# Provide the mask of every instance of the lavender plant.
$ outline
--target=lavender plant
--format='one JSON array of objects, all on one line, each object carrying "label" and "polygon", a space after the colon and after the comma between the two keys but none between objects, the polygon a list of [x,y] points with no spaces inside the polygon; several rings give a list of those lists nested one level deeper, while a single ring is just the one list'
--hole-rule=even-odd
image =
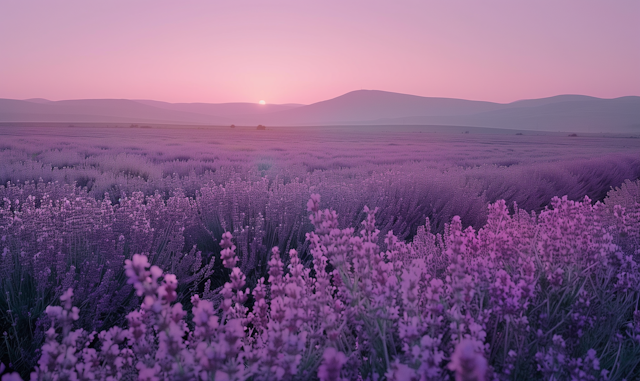
[{"label": "lavender plant", "polygon": [[[427,228],[420,229],[412,243],[405,243],[389,231],[382,238],[376,226],[376,209],[364,208],[365,218],[359,229],[341,228],[336,211],[320,208],[320,197],[314,194],[306,205],[314,230],[305,234],[312,260],[309,268],[303,265],[296,250],[289,250],[286,266],[277,246],[271,250],[267,275],[250,288],[230,232],[222,234],[220,245],[226,283],[221,287],[219,305],[194,293],[189,314],[178,300],[178,278],[150,262],[150,256],[135,254],[125,261],[126,282],[142,300],[138,308],[127,314],[127,327],[118,325],[99,332],[73,328],[80,322],[83,309],[72,306],[73,289],[68,289],[59,297],[62,305],[45,308],[52,326],[46,332],[46,342],[31,379],[122,379],[159,380],[169,379],[282,380],[287,379],[490,380],[532,379],[547,380],[630,380],[640,376],[640,314],[638,310],[640,275],[637,250],[629,251],[617,244],[636,223],[626,215],[640,209],[639,203],[610,208],[605,204],[554,198],[551,207],[538,214],[515,209],[511,214],[502,200],[489,206],[487,223],[480,229],[465,228],[456,216],[441,234],[432,235]],[[627,196],[614,189],[612,198]],[[4,377],[18,380],[15,373]]]},{"label": "lavender plant", "polygon": [[0,260],[0,322],[4,333],[2,359],[21,369],[32,367],[35,362],[35,351],[46,337],[45,332],[50,319],[44,312],[45,308],[72,287],[84,313],[79,323],[88,330],[95,330],[122,322],[124,314],[135,307],[131,287],[126,284],[126,279],[121,263],[135,253],[146,253],[150,261],[171,270],[185,280],[185,288],[193,291],[211,275],[215,263],[202,257],[202,253],[193,247],[185,251],[183,232],[192,214],[190,200],[176,195],[165,202],[159,195],[146,197],[139,193],[123,198],[117,208],[107,199],[100,202],[76,188],[67,188],[67,193],[59,199],[53,199],[45,192],[39,197],[30,194],[23,198],[4,198],[0,212],[0,231],[2,256]]}]

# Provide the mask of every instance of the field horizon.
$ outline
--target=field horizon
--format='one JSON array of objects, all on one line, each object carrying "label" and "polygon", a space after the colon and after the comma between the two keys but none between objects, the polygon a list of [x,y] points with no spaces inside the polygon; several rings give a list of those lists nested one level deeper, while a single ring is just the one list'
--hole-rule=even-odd
[{"label": "field horizon", "polygon": [[261,124],[275,126],[369,125],[446,125],[540,131],[640,133],[640,96],[629,96],[607,99],[581,95],[560,95],[536,99],[527,99],[506,103],[500,103],[449,98],[426,97],[375,90],[356,90],[331,99],[307,105],[300,104],[218,103],[174,103],[146,100],[108,99],[88,99],[53,101],[37,98],[29,100],[0,99],[0,122],[58,122],[81,123],[100,122],[123,123],[155,123],[208,125],[256,125]]}]

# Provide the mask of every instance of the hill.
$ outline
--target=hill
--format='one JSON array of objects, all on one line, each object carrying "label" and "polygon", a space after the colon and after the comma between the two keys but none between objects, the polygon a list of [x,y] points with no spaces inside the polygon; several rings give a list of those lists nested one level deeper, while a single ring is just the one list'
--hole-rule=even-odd
[{"label": "hill", "polygon": [[316,125],[444,125],[544,131],[596,132],[640,133],[640,97],[632,96],[610,99],[604,99],[581,95],[562,95],[545,98],[523,100],[505,104],[491,102],[446,98],[425,97],[373,90],[358,90],[327,100],[308,105],[292,104],[274,105],[262,105],[250,103],[171,103],[148,100],[98,99],[53,101],[37,98],[26,100],[0,99],[0,122],[115,122],[178,123],[212,125],[250,125],[293,126]]}]

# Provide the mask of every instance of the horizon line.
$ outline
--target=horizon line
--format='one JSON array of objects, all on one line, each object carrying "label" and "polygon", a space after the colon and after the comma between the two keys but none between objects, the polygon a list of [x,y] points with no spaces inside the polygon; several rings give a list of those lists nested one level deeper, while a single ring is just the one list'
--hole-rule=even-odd
[{"label": "horizon line", "polygon": [[[363,91],[371,91],[411,96],[423,98],[442,99],[452,99],[479,102],[485,102],[505,105],[528,100],[552,98],[562,96],[583,96],[606,100],[618,99],[628,97],[639,97],[640,95],[626,95],[610,98],[605,98],[592,95],[573,93],[565,93],[535,98],[523,98],[508,102],[498,102],[479,99],[474,99],[434,96],[427,96],[383,90],[371,89],[360,89],[351,91],[329,98],[306,104],[306,103],[289,102],[281,103],[272,103],[266,102],[263,106],[274,105],[293,105],[306,106],[334,99],[351,93]],[[181,102],[173,102],[155,99],[133,98],[82,98],[60,99],[53,100],[48,98],[38,97],[25,98],[21,99],[0,97],[2,99],[24,101],[41,100],[49,102],[77,101],[84,100],[125,100],[137,102],[142,101],[147,101],[160,102],[172,104],[214,104],[218,105],[229,104],[260,104],[259,101],[253,102],[242,101],[220,102],[207,102],[203,101]]]}]

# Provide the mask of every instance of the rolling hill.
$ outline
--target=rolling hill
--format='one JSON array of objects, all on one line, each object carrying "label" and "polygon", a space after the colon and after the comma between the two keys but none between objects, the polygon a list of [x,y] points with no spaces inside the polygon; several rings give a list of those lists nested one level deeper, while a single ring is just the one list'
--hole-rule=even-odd
[{"label": "rolling hill", "polygon": [[378,125],[448,125],[546,131],[640,133],[640,96],[630,96],[612,99],[604,99],[581,95],[562,95],[546,98],[523,100],[506,104],[458,99],[425,97],[373,90],[358,90],[327,100],[308,105],[291,104],[275,105],[262,105],[250,103],[229,103],[219,104],[197,103],[171,103],[147,100],[99,99],[53,101],[37,98],[26,100],[0,99],[0,122],[61,122],[176,123],[214,125],[255,125],[260,124],[276,126],[333,125],[365,124]]}]

